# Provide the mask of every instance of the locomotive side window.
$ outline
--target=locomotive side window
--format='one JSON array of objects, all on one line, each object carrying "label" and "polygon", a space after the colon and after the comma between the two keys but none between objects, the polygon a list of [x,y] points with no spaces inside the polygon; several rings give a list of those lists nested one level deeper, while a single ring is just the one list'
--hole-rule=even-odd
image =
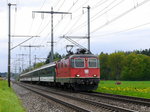
[{"label": "locomotive side window", "polygon": [[97,66],[97,59],[92,58],[90,59],[89,57],[88,62],[88,67],[92,68],[96,68]]},{"label": "locomotive side window", "polygon": [[74,68],[74,59],[71,59],[71,67]]},{"label": "locomotive side window", "polygon": [[84,68],[85,67],[84,64],[84,59],[74,59],[74,67],[79,68]]},{"label": "locomotive side window", "polygon": [[60,70],[61,67],[60,63],[58,63],[58,67]]},{"label": "locomotive side window", "polygon": [[67,64],[65,63],[64,67],[65,65],[65,68],[67,68]]},{"label": "locomotive side window", "polygon": [[63,63],[61,63],[61,68],[63,68]]}]

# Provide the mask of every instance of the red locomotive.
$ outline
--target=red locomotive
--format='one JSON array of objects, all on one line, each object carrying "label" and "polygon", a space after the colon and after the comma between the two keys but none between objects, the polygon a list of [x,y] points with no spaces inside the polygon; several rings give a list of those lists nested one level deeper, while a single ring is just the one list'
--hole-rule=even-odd
[{"label": "red locomotive", "polygon": [[65,59],[63,59],[57,62],[56,67],[56,82],[60,82],[61,85],[65,85],[67,87],[72,87],[77,90],[92,90],[97,88],[100,78],[100,73],[99,62],[97,57],[91,54],[74,54]]}]

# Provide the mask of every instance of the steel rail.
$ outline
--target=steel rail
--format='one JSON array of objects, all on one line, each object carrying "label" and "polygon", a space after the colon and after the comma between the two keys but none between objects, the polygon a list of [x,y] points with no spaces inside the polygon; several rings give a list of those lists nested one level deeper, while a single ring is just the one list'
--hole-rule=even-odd
[{"label": "steel rail", "polygon": [[46,92],[49,92],[56,95],[56,94],[61,96],[76,100],[83,102],[85,102],[92,105],[102,107],[106,109],[107,109],[119,112],[139,112],[134,110],[133,110],[121,107],[113,105],[100,102],[96,102],[91,100],[84,99],[71,96],[70,96],[56,92],[50,91],[51,90],[46,90],[43,88],[41,88],[29,85],[28,83],[27,85],[33,88],[39,89]]},{"label": "steel rail", "polygon": [[138,104],[146,106],[150,106],[150,99],[141,98],[128,96],[120,95],[115,95],[106,93],[92,92],[89,93],[85,92],[81,92],[81,94],[90,95],[91,96],[92,95],[93,96],[105,98],[110,99],[121,101],[128,102],[136,104],[140,105]]},{"label": "steel rail", "polygon": [[34,88],[27,87],[21,84],[16,84],[18,85],[33,92],[46,98],[54,101],[65,106],[75,110],[79,112],[90,112],[90,111],[81,107],[76,106],[71,104],[58,99],[57,99],[45,94],[42,93],[44,92],[40,92],[37,90],[32,89]]}]

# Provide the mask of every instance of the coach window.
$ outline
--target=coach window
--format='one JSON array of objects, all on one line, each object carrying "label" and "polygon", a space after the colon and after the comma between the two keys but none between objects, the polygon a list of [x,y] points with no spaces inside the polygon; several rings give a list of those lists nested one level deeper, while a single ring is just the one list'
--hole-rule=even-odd
[{"label": "coach window", "polygon": [[75,67],[78,68],[84,68],[85,67],[84,60],[85,59],[75,59],[74,62]]},{"label": "coach window", "polygon": [[34,72],[33,71],[32,76],[36,76],[36,72]]},{"label": "coach window", "polygon": [[97,59],[92,58],[90,59],[89,57],[88,62],[88,67],[91,68],[97,68]]},{"label": "coach window", "polygon": [[46,74],[46,70],[44,69],[42,69],[42,72],[45,77]]},{"label": "coach window", "polygon": [[45,74],[48,75],[50,74],[49,71],[50,68],[46,68],[45,70]]}]

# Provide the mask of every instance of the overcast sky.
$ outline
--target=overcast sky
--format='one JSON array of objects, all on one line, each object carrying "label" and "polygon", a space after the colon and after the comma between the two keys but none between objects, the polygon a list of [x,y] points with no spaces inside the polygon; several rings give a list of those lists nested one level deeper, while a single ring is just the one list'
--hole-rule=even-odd
[{"label": "overcast sky", "polygon": [[[65,46],[71,43],[64,39],[59,37],[64,35],[67,36],[87,36],[87,9],[82,7],[87,7],[88,5],[91,7],[90,12],[90,17],[91,47],[91,51],[95,54],[99,54],[100,52],[111,53],[117,51],[130,51],[138,49],[146,49],[150,48],[150,0],[0,0],[0,63],[0,72],[7,72],[8,44],[8,3],[17,4],[17,6],[11,6],[11,35],[29,35],[33,36],[37,35],[41,37],[34,38],[27,42],[22,45],[40,45],[43,47],[37,48],[32,48],[32,63],[35,63],[34,57],[41,58],[46,58],[50,50],[51,24],[51,18],[50,14],[43,14],[45,15],[37,14],[32,14],[32,11],[51,11],[51,6],[56,11],[71,12],[73,16],[69,15],[59,15],[61,14],[54,15],[54,37],[55,45],[54,52],[57,52],[61,54],[66,54]],[[17,47],[11,51],[12,65],[12,69],[13,73],[16,66],[17,70],[22,64],[22,62],[17,59],[22,58],[19,54],[28,54],[23,57],[23,69],[24,68],[28,67],[29,60],[28,55],[30,49],[22,47]],[[11,47],[15,46],[28,38],[29,37],[12,37],[11,40],[12,40]],[[87,39],[75,39],[78,43],[87,48]],[[36,62],[45,61],[41,59],[40,60],[36,60]],[[74,50],[77,48],[75,46]]]}]

